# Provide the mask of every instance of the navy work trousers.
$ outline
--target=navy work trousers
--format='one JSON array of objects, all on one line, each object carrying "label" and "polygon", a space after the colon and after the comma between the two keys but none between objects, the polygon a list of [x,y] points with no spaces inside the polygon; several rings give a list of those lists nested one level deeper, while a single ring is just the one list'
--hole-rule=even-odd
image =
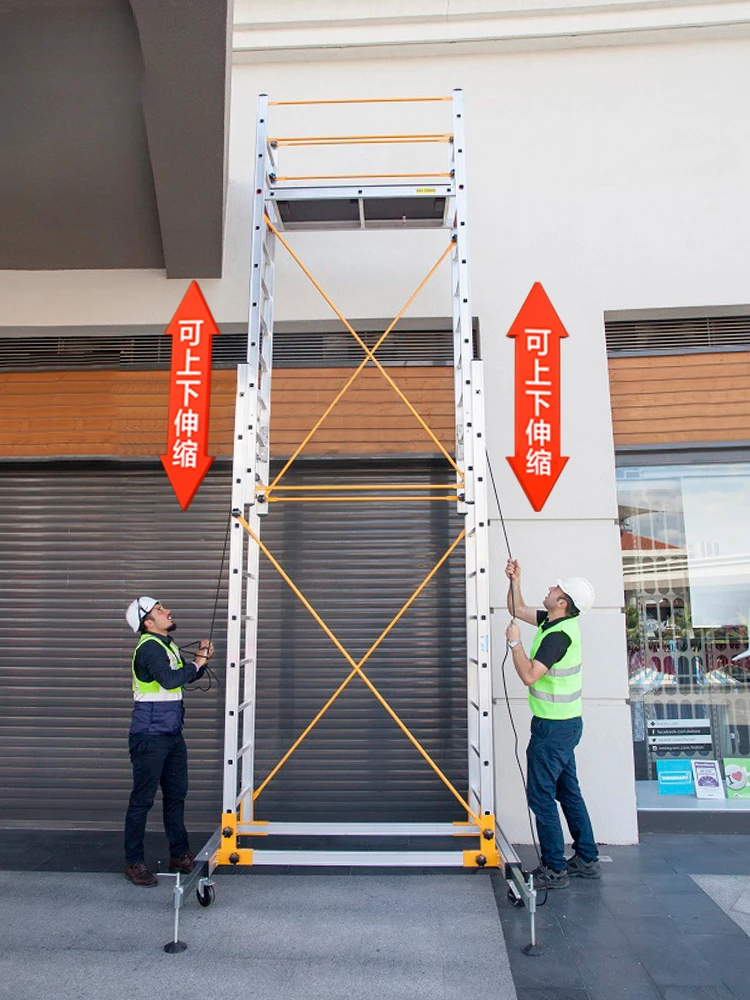
[{"label": "navy work trousers", "polygon": [[549,720],[533,716],[531,726],[531,737],[527,750],[527,789],[529,806],[535,814],[542,864],[558,872],[565,869],[564,840],[557,806],[559,802],[571,834],[575,853],[586,862],[598,859],[598,852],[589,815],[581,793],[576,773],[575,750],[581,738],[583,726],[581,717],[563,720]]},{"label": "navy work trousers", "polygon": [[188,836],[184,822],[184,805],[188,789],[188,761],[186,744],[181,733],[156,735],[142,734],[130,734],[129,747],[133,773],[133,786],[125,821],[125,849],[126,863],[130,864],[144,860],[144,838],[148,813],[153,805],[158,786],[162,789],[164,826],[173,858],[180,856],[190,851]]}]

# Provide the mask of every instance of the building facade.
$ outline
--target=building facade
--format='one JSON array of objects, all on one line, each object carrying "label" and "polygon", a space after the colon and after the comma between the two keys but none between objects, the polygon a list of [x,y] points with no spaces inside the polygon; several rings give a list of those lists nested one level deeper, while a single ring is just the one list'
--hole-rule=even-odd
[{"label": "building facade", "polygon": [[[748,757],[745,683],[728,656],[745,641],[750,592],[743,563],[750,416],[742,387],[750,343],[746,238],[750,214],[745,96],[750,88],[750,3],[419,3],[287,3],[281,11],[237,0],[234,11],[222,276],[197,278],[222,333],[216,348],[210,453],[218,460],[187,515],[170,496],[157,457],[165,448],[167,366],[159,341],[192,276],[169,277],[169,268],[0,270],[2,459],[4,481],[3,547],[8,554],[1,621],[18,668],[7,709],[6,769],[13,820],[108,824],[124,804],[128,776],[118,729],[126,720],[128,642],[121,614],[137,590],[179,595],[184,618],[207,625],[219,577],[237,360],[247,308],[255,105],[260,92],[278,101],[443,95],[460,86],[465,94],[473,314],[485,371],[487,448],[513,553],[522,563],[524,597],[537,603],[559,576],[584,575],[597,589],[596,608],[583,620],[585,731],[578,766],[598,838],[608,844],[637,840],[636,779],[652,783],[657,769],[646,736],[649,720],[712,718],[712,753],[717,757]],[[534,282],[541,282],[569,334],[562,346],[562,451],[570,460],[541,512],[534,513],[505,458],[514,452],[513,341],[506,334]],[[443,232],[295,234],[294,248],[358,330],[382,331],[439,254]],[[294,403],[310,415],[348,364],[330,310],[291,261],[278,257],[277,320],[289,353],[280,356],[272,410],[274,443],[287,455],[304,422],[284,413]],[[507,663],[508,703],[503,695],[506,546],[498,512],[490,506],[498,818],[511,840],[528,841],[529,828],[509,709],[524,745],[529,716],[524,689]],[[349,408],[317,443],[319,461],[419,464],[419,476],[436,476],[433,451],[366,381]],[[402,369],[405,383],[450,437],[452,375],[443,343],[450,316],[445,280],[427,285],[403,327],[423,352],[423,364]],[[207,823],[219,794],[221,705],[208,697],[192,709],[196,822]],[[274,109],[284,134],[362,132],[359,109]],[[439,641],[445,661],[461,638],[449,582],[427,616],[423,643],[444,623]],[[437,549],[449,527],[419,518],[398,528],[402,556]],[[700,620],[684,612],[695,599],[693,542],[717,546]],[[441,709],[436,745],[450,757],[462,740],[461,697],[447,698]],[[410,111],[391,105],[376,109],[372,132],[407,130]],[[303,705],[269,739],[269,750],[305,716],[300,677],[292,670],[284,690]],[[734,338],[689,340],[687,322],[733,322]],[[380,793],[365,764],[358,780],[362,809]],[[295,520],[275,528],[287,559],[295,556]],[[419,131],[441,130],[438,106],[417,113]],[[377,150],[360,163],[399,169],[395,152]],[[710,603],[718,585],[733,591],[733,608]],[[269,663],[280,642],[267,637]],[[711,535],[712,516],[724,534]],[[305,568],[312,582],[322,567]]]}]

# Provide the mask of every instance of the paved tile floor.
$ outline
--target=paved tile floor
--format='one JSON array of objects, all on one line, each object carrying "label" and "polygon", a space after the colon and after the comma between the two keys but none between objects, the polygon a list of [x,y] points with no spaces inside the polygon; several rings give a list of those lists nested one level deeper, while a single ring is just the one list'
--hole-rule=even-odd
[{"label": "paved tile floor", "polygon": [[[220,1000],[235,995],[252,1000],[427,1000],[455,1000],[482,995],[497,1000],[515,1000],[516,995],[498,921],[489,875],[473,878],[457,873],[356,876],[326,873],[217,876],[217,901],[205,910],[190,899],[181,912],[180,936],[189,946],[183,954],[165,954],[161,948],[172,936],[170,888],[136,889],[115,873],[34,872],[6,872],[0,900],[0,997],[15,1000],[172,1000]],[[488,927],[492,929],[492,948],[477,948]]]},{"label": "paved tile floor", "polygon": [[[638,848],[608,847],[602,849],[613,861],[603,865],[603,878],[598,883],[572,879],[569,889],[549,893],[547,904],[539,910],[538,937],[547,947],[542,957],[528,958],[519,950],[528,938],[522,912],[505,904],[505,884],[493,873],[498,907],[519,1000],[707,1000],[750,1000],[750,941],[744,921],[750,898],[750,835],[693,836],[689,835],[644,834]],[[526,850],[520,852],[531,863]]]},{"label": "paved tile floor", "polygon": [[[204,911],[193,903],[184,909],[183,928],[191,948],[182,956],[162,956],[153,939],[169,938],[168,890],[135,890],[120,877],[119,836],[104,834],[35,834],[5,832],[0,867],[22,873],[37,872],[42,880],[21,874],[5,875],[5,947],[0,935],[0,999],[29,1000],[47,995],[43,987],[54,979],[56,998],[115,1000],[160,995],[154,977],[173,976],[176,961],[187,975],[161,989],[163,997],[219,996],[222,969],[253,998],[295,1000],[310,997],[368,1000],[433,1000],[480,995],[491,1000],[716,1000],[750,1000],[750,835],[644,834],[638,848],[603,847],[609,858],[601,882],[571,880],[570,889],[552,892],[538,914],[538,938],[546,949],[540,957],[528,957],[520,950],[528,940],[528,914],[507,904],[506,885],[496,872],[268,871],[219,875],[217,905]],[[86,952],[86,975],[81,970],[81,935],[109,935],[121,927],[124,945],[99,944]],[[94,889],[59,888],[55,873],[112,873],[92,876]],[[238,926],[246,925],[248,898],[257,928],[250,939],[237,939]],[[147,930],[151,951],[142,955],[131,938]],[[24,935],[21,929],[34,913],[41,922],[33,935]],[[160,836],[149,839],[148,857],[155,860],[162,848]],[[59,949],[44,949],[50,928],[57,928]],[[215,932],[237,952],[222,959]],[[50,885],[66,906],[49,903]],[[79,894],[90,896],[77,914],[75,899]],[[519,849],[528,868],[534,863],[529,850]],[[18,978],[27,959],[34,975]]]},{"label": "paved tile floor", "polygon": [[750,935],[750,875],[708,875],[704,874],[692,876],[694,880],[745,932]]}]

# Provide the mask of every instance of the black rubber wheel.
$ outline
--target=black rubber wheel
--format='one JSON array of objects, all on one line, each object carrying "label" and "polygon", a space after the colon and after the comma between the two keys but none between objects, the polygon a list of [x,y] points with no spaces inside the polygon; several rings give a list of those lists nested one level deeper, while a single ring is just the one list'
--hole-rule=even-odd
[{"label": "black rubber wheel", "polygon": [[215,900],[215,889],[213,885],[206,885],[203,890],[197,889],[196,894],[199,904],[203,907],[209,907]]},{"label": "black rubber wheel", "polygon": [[524,901],[522,897],[517,897],[513,891],[510,888],[507,893],[507,899],[510,904],[515,907],[521,907],[524,905]]}]

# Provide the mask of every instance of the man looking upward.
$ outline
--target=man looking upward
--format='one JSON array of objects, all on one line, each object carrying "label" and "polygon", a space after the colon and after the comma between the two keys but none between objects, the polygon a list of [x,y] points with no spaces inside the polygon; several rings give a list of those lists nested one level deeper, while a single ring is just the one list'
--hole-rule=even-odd
[{"label": "man looking upward", "polygon": [[[508,608],[513,617],[505,632],[516,672],[528,689],[532,714],[531,735],[527,750],[527,794],[529,806],[535,814],[542,864],[533,872],[535,887],[552,889],[567,887],[570,876],[596,879],[602,877],[598,851],[588,812],[580,790],[576,772],[575,749],[582,736],[582,654],[578,615],[591,609],[594,602],[593,586],[583,577],[572,577],[558,581],[550,588],[543,602],[543,611],[526,606],[520,589],[521,567],[517,560],[508,559],[505,572],[509,580]],[[566,861],[557,801],[561,807],[572,837],[574,854]],[[515,618],[536,626],[537,630],[527,655],[520,638],[520,628]]]}]

